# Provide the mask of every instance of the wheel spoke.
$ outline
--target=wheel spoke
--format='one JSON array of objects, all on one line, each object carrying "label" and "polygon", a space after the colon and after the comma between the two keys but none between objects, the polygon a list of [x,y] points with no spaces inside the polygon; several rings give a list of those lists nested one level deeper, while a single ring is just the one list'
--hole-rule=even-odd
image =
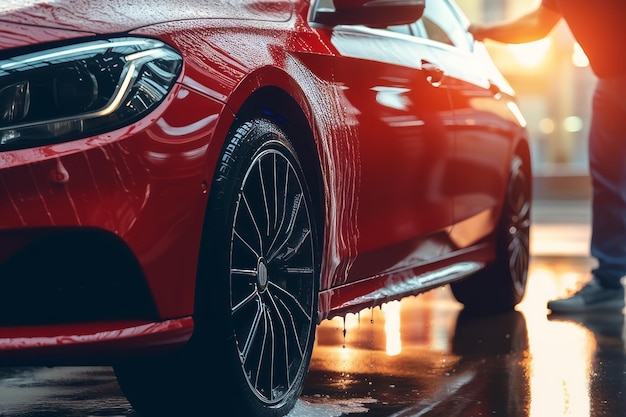
[{"label": "wheel spoke", "polygon": [[[274,253],[278,251],[273,249],[276,245],[278,240],[285,233],[291,232],[288,225],[283,233],[282,233],[286,218],[289,212],[287,208],[290,195],[289,190],[289,179],[291,171],[291,166],[287,164],[287,161],[284,161],[284,176],[282,196],[282,204],[280,204],[280,222],[275,230],[276,232],[270,245],[270,249],[268,249],[268,253]],[[278,199],[276,199],[276,211],[278,214],[279,208]],[[298,185],[297,192],[302,191]],[[278,194],[278,184],[276,190]],[[273,257],[270,254],[270,259]]]},{"label": "wheel spoke", "polygon": [[[244,342],[243,341],[243,346],[240,350],[240,354],[244,363],[246,362],[249,355],[252,343],[260,328],[260,324],[264,316],[263,312],[263,308],[262,304],[260,304],[253,319],[249,325]],[[234,309],[235,313],[238,309]]]},{"label": "wheel spoke", "polygon": [[[274,338],[272,337],[273,331],[273,324],[271,318],[264,312],[264,329],[263,338],[260,344],[258,359],[256,363],[252,363],[250,367],[256,367],[255,372],[254,387],[267,394],[271,400],[272,394],[274,359]],[[264,364],[268,358],[270,362],[268,368],[270,372],[266,374]],[[265,351],[269,343],[269,352]],[[266,385],[265,390],[263,389],[263,385]]]},{"label": "wheel spoke", "polygon": [[276,314],[277,318],[280,323],[280,328],[272,329],[272,333],[275,345],[282,343],[284,359],[284,376],[286,380],[286,385],[291,386],[291,377],[289,374],[289,356],[290,348],[289,350],[290,342],[289,344],[288,326],[285,320],[286,318],[290,322],[294,331],[292,335],[295,341],[295,344],[300,354],[300,358],[302,358],[302,352],[297,332],[294,327],[293,318],[288,308],[283,305],[285,313],[281,313],[281,308],[277,305],[275,300],[270,291],[266,295],[269,302],[268,303]]},{"label": "wheel spoke", "polygon": [[[295,342],[295,346],[297,347],[300,358],[304,355],[303,351],[304,347],[301,342],[297,324],[294,315],[282,298],[278,296],[274,297],[271,297],[275,309],[281,318],[281,322],[285,328],[284,337],[285,346],[289,345],[287,331],[288,327],[291,331],[292,336]],[[301,311],[308,322],[311,318],[304,310]],[[286,364],[289,363],[288,353],[290,351],[286,348]],[[280,302],[280,305],[276,304]],[[285,322],[288,321],[288,324]],[[292,302],[293,298],[291,298]]]},{"label": "wheel spoke", "polygon": [[289,300],[291,305],[293,305],[297,307],[307,320],[311,320],[311,317],[309,313],[298,298],[284,289],[278,285],[270,281],[270,285],[276,292],[275,294],[281,298]]},{"label": "wheel spoke", "polygon": [[266,236],[270,236],[270,227],[271,221],[269,211],[268,200],[264,177],[261,163],[261,159],[257,162],[261,192],[262,196],[261,196],[265,211],[266,219]]},{"label": "wheel spoke", "polygon": [[314,273],[314,269],[311,267],[286,267],[285,270],[287,273],[292,274],[305,275],[309,275]]},{"label": "wheel spoke", "polygon": [[231,274],[236,274],[248,276],[257,276],[257,271],[255,270],[249,269],[245,269],[231,268]]},{"label": "wheel spoke", "polygon": [[254,291],[237,304],[231,307],[231,314],[234,314],[233,315],[242,310],[242,308],[257,300],[258,296],[258,294]]},{"label": "wheel spoke", "polygon": [[304,229],[300,237],[294,242],[290,242],[292,235],[291,231],[285,240],[270,256],[270,260],[277,258],[283,261],[286,261],[290,259],[299,252],[301,248],[310,236],[311,231],[307,229]]},{"label": "wheel spoke", "polygon": [[[292,209],[290,218],[285,230],[285,235],[277,249],[271,251],[270,254],[269,259],[272,260],[279,254],[280,254],[284,247],[289,244],[290,240],[292,237],[295,227],[296,220],[300,211],[302,199],[302,194],[296,194],[294,197]],[[309,230],[306,230],[306,233],[304,233],[300,240],[303,242],[308,235]],[[296,248],[288,248],[287,253],[288,254],[295,251]]]},{"label": "wheel spoke", "polygon": [[280,257],[284,262],[292,258],[295,254],[299,253],[301,248],[310,236],[311,231],[305,229],[299,240],[294,243],[293,247],[287,247],[287,250],[284,256]]},{"label": "wheel spoke", "polygon": [[274,229],[276,229],[279,215],[278,210],[278,198],[279,194],[277,180],[278,182],[278,162],[277,157],[274,153],[273,158],[273,175],[274,197]]},{"label": "wheel spoke", "polygon": [[252,247],[252,245],[245,240],[239,233],[236,229],[234,232],[235,237],[239,239],[250,251],[253,254],[258,257],[260,254],[256,249]]},{"label": "wheel spoke", "polygon": [[258,223],[255,217],[254,213],[251,208],[245,193],[242,193],[242,197],[248,213],[251,221],[252,223],[257,236],[259,245],[258,246],[260,250],[261,252],[263,248],[263,241]]}]

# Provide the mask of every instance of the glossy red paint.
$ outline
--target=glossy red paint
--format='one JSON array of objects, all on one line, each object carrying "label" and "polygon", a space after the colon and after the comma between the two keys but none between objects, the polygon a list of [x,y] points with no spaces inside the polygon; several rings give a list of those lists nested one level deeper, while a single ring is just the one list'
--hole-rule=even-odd
[{"label": "glossy red paint", "polygon": [[101,358],[102,363],[107,363],[118,358],[149,353],[153,354],[182,347],[190,339],[193,328],[193,320],[188,318],[155,322],[120,322],[58,325],[53,328],[46,326],[37,326],[33,329],[17,328],[3,328],[0,333],[0,348],[3,352],[3,362],[14,364],[19,362],[33,364],[60,363],[77,364],[84,360],[92,364],[95,357]]},{"label": "glossy red paint", "polygon": [[[296,149],[311,180],[317,219],[323,228],[319,315],[321,319],[426,290],[477,271],[495,259],[494,233],[502,210],[512,156],[529,157],[523,123],[514,111],[514,97],[495,69],[485,71],[484,62],[490,62],[483,51],[460,51],[437,42],[361,26],[330,27],[310,22],[312,4],[307,1],[131,1],[60,0],[53,3],[23,0],[0,7],[0,59],[48,42],[77,41],[92,35],[125,34],[160,39],[182,54],[184,68],[165,100],[142,119],[122,128],[74,141],[0,152],[0,261],[5,264],[60,230],[81,230],[107,240],[105,251],[91,254],[94,268],[119,261],[138,266],[132,279],[146,286],[150,314],[140,322],[110,321],[100,325],[77,316],[69,323],[21,323],[18,316],[0,334],[0,361],[3,351],[34,350],[39,357],[56,356],[61,349],[86,345],[97,360],[100,348],[151,348],[157,345],[177,347],[191,335],[197,270],[200,257],[202,230],[215,172],[224,142],[236,117],[267,111],[281,120],[297,116],[299,124],[291,126]],[[63,264],[72,263],[74,254],[61,251],[50,246],[54,264],[43,267],[53,280],[63,275]],[[252,97],[261,97],[264,108],[256,108]],[[46,245],[64,245],[52,238]],[[12,296],[1,289],[2,298]]]},{"label": "glossy red paint", "polygon": [[[20,240],[19,246],[24,247],[34,242],[23,242],[25,236],[15,230],[47,229],[51,232],[60,227],[91,227],[105,230],[120,237],[142,266],[144,274],[149,277],[150,287],[161,319],[189,315],[193,312],[193,292],[201,225],[207,196],[201,186],[207,179],[206,151],[219,114],[225,106],[179,85],[167,101],[148,118],[126,128],[92,138],[42,147],[1,153],[0,188],[3,198],[0,208],[3,230],[13,231],[12,237],[0,246],[0,259],[8,259],[17,244],[12,239]],[[65,262],[71,262],[72,253],[65,253]],[[101,262],[108,262],[106,253],[101,253]],[[63,172],[64,180],[58,181],[59,172]],[[186,108],[196,108],[195,113],[187,112]],[[54,270],[54,274],[62,274],[63,270]]]}]

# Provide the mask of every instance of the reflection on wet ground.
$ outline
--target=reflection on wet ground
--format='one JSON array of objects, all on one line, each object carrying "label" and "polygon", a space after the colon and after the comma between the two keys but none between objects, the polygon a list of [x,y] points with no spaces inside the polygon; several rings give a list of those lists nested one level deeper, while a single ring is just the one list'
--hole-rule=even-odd
[{"label": "reflection on wet ground", "polygon": [[556,417],[623,416],[626,411],[626,368],[623,333],[625,317],[621,314],[552,317],[546,314],[545,302],[567,288],[585,280],[591,264],[586,260],[573,258],[534,259],[528,296],[515,312],[492,317],[473,317],[462,310],[447,290],[442,289],[353,316],[325,323],[320,329],[311,371],[302,401],[317,404],[345,404],[347,413],[355,412],[357,403],[371,417],[464,416],[509,416]]},{"label": "reflection on wet ground", "polygon": [[[584,284],[594,263],[588,255],[589,215],[587,202],[550,203],[539,207],[531,241],[532,259],[527,296],[515,312],[493,317],[471,317],[454,301],[448,289],[440,289],[353,316],[326,322],[320,327],[310,375],[302,400],[303,404],[332,406],[335,410],[324,414],[320,406],[316,415],[333,416],[362,412],[371,417],[468,416],[570,417],[624,416],[626,412],[626,359],[624,345],[624,314],[598,314],[553,317],[546,309],[547,300],[562,296]],[[344,413],[334,414],[346,406]]]},{"label": "reflection on wet ground", "polygon": [[[553,317],[547,314],[546,301],[585,283],[593,263],[586,253],[589,231],[586,214],[565,216],[567,223],[555,223],[550,216],[552,205],[542,211],[548,217],[536,219],[533,235],[531,268],[527,296],[515,312],[492,317],[471,317],[455,302],[447,287],[353,315],[324,322],[319,329],[310,373],[301,399],[289,417],[334,417],[362,415],[372,417],[463,417],[486,416],[524,417],[623,417],[626,412],[626,367],[624,314]],[[39,417],[136,416],[120,392],[110,368],[0,368],[0,415],[8,417]],[[205,415],[213,415],[214,409],[209,405]],[[562,220],[564,215],[555,210],[555,218]]]},{"label": "reflection on wet ground", "polygon": [[111,368],[105,367],[85,367],[67,368],[0,368],[0,417],[80,417],[97,416],[120,417],[139,416],[131,411],[130,406],[120,391]]}]

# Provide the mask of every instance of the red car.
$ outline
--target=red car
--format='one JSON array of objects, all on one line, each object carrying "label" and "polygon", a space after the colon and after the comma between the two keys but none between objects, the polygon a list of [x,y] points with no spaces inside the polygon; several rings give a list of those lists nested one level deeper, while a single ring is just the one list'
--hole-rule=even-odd
[{"label": "red car", "polygon": [[218,402],[228,404],[234,416],[276,416],[286,414],[298,400],[311,356],[316,326],[320,321],[448,284],[465,308],[487,313],[511,310],[524,295],[529,257],[531,171],[527,133],[512,91],[479,43],[466,33],[467,21],[450,0],[406,0],[296,0],[178,1],[14,0],[0,4],[0,360],[1,364],[112,364],[129,402],[146,415],[186,415]]}]

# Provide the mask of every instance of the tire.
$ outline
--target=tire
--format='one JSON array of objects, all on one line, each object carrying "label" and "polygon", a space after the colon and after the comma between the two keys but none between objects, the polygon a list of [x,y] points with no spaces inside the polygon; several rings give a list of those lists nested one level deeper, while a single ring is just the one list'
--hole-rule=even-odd
[{"label": "tire", "polygon": [[521,157],[517,156],[512,160],[508,184],[502,212],[496,233],[496,258],[494,262],[479,272],[463,280],[451,283],[450,287],[455,298],[464,305],[465,309],[478,313],[498,313],[512,310],[522,299],[526,290],[529,262],[529,243],[531,200],[531,187],[528,168]]},{"label": "tire", "polygon": [[197,284],[194,335],[182,352],[165,357],[118,365],[116,371],[123,391],[137,410],[148,415],[195,415],[221,404],[227,404],[229,415],[242,416],[275,417],[288,414],[300,396],[311,358],[317,320],[320,253],[311,197],[302,168],[285,132],[269,119],[258,118],[244,123],[232,131],[223,148],[212,186],[204,225]]}]

